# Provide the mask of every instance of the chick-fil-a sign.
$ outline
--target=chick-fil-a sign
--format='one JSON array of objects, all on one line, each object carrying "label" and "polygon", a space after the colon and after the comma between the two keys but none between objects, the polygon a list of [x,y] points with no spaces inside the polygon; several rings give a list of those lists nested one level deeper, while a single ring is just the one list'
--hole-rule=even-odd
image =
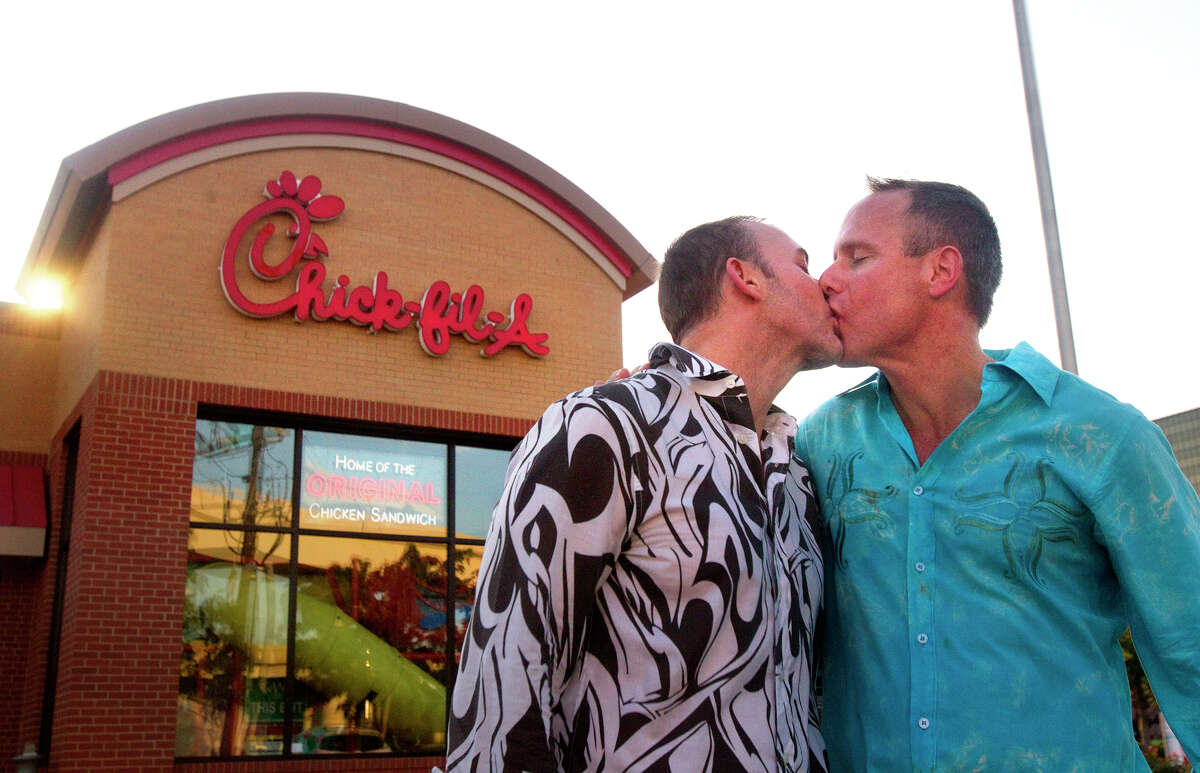
[{"label": "chick-fil-a sign", "polygon": [[[416,321],[422,348],[430,355],[441,356],[449,350],[451,333],[475,343],[486,342],[480,353],[489,357],[509,346],[519,346],[530,356],[542,356],[550,352],[545,343],[549,334],[529,332],[528,319],[533,307],[530,295],[517,294],[507,315],[494,311],[484,312],[484,290],[473,284],[461,293],[453,291],[445,281],[433,281],[419,301],[405,300],[399,291],[390,287],[387,273],[379,270],[371,286],[350,287],[349,276],[339,275],[327,293],[324,288],[327,271],[321,259],[329,255],[325,241],[313,231],[312,223],[333,220],[346,209],[340,197],[321,194],[321,181],[312,174],[299,180],[288,170],[265,186],[266,200],[248,210],[235,224],[224,246],[219,267],[220,280],[228,301],[240,312],[253,318],[268,318],[292,312],[297,321],[334,319],[364,326],[371,332],[401,330]],[[294,293],[277,301],[262,303],[250,300],[239,287],[235,271],[236,252],[245,235],[259,222],[275,214],[289,215],[293,221],[286,234],[295,240],[285,259],[273,265],[264,258],[264,249],[276,230],[272,222],[262,222],[249,249],[249,268],[255,277],[268,282],[281,280],[299,266]]]}]

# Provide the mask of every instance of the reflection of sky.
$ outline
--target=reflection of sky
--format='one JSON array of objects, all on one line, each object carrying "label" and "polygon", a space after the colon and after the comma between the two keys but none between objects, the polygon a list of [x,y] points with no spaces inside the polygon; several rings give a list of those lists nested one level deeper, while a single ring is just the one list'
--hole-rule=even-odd
[{"label": "reflection of sky", "polygon": [[320,582],[326,568],[332,566],[346,567],[351,565],[354,559],[359,559],[361,571],[377,571],[397,562],[413,546],[422,558],[431,557],[440,562],[445,562],[446,550],[445,544],[431,543],[417,543],[395,540],[373,540],[328,536],[305,536],[300,537],[299,561],[306,572],[317,571],[315,582]]},{"label": "reflection of sky", "polygon": [[[193,466],[193,486],[215,496],[226,497],[239,505],[244,502],[252,455],[251,425],[202,420],[196,422],[195,451]],[[290,501],[293,451],[292,431],[287,429],[264,427],[264,451],[260,461],[260,491],[266,498]]]},{"label": "reflection of sky", "polygon": [[[240,563],[245,533],[240,530],[208,529],[192,529],[189,533],[188,548],[189,552],[214,560]],[[290,539],[289,535],[272,532],[258,532],[253,538],[255,542],[254,559],[265,566],[274,567],[276,571],[286,572],[290,556]]]},{"label": "reflection of sky", "polygon": [[487,449],[458,446],[456,450],[456,503],[455,507],[456,533],[463,536],[486,537],[492,511],[502,493],[510,452],[505,450]]}]

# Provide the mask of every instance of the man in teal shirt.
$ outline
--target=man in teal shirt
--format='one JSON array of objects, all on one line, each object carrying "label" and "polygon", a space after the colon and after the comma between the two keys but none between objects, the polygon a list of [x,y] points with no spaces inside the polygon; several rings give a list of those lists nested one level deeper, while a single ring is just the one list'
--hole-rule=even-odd
[{"label": "man in teal shirt", "polygon": [[880,372],[820,407],[800,428],[795,446],[813,475],[828,540],[823,726],[832,770],[865,772],[1058,771],[1097,773],[1147,770],[1132,734],[1129,690],[1119,640],[1127,625],[1167,720],[1193,760],[1200,754],[1200,505],[1159,430],[1137,411],[1052,364],[1025,343],[1006,351],[983,351],[978,338],[1000,276],[1000,246],[995,226],[982,201],[957,185],[873,179],[872,194],[851,209],[839,235],[833,264],[820,278],[845,348],[844,364],[876,366]]}]

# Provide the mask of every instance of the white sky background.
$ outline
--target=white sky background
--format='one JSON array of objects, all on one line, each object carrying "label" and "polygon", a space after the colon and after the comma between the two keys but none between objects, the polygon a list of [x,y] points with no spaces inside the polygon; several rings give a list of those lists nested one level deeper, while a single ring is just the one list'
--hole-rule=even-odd
[{"label": "white sky background", "polygon": [[[7,10],[0,70],[7,74],[2,139],[8,151],[0,200],[10,246],[0,256],[0,298],[8,299],[62,158],[131,124],[201,102],[252,93],[306,91],[353,93],[413,104],[475,125],[536,156],[588,192],[658,257],[676,235],[695,224],[733,214],[758,214],[786,230],[811,252],[814,273],[826,268],[843,212],[864,194],[865,174],[946,180],[968,186],[989,205],[1000,229],[1006,270],[983,344],[1004,348],[1024,338],[1055,360],[1058,351],[1010,0],[891,0],[713,3],[606,2],[600,3],[337,3],[21,3]],[[1200,406],[1195,309],[1200,302],[1200,192],[1200,4],[1192,0],[1028,0],[1081,375],[1155,418]],[[654,341],[664,339],[653,288],[624,304],[624,359],[635,365]],[[832,369],[797,376],[778,402],[801,415],[868,372]]]}]

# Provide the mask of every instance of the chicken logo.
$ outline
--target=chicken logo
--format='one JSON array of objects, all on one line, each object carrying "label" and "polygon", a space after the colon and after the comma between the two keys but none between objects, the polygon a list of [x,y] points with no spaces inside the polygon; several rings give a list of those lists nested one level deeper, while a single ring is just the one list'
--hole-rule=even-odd
[{"label": "chicken logo", "polygon": [[[419,301],[404,299],[400,292],[388,286],[388,273],[379,270],[372,285],[351,288],[348,275],[338,275],[331,289],[325,292],[326,269],[323,259],[330,255],[325,241],[313,230],[313,223],[333,220],[347,208],[343,199],[321,193],[321,179],[311,175],[298,180],[292,172],[285,171],[265,185],[266,200],[249,209],[234,225],[222,251],[219,273],[224,294],[235,309],[252,318],[268,318],[292,312],[297,321],[334,319],[364,326],[370,332],[399,331],[416,322],[422,349],[436,357],[449,352],[451,333],[475,343],[485,343],[479,352],[487,358],[510,346],[519,346],[529,355],[539,357],[548,353],[548,334],[529,332],[528,319],[532,311],[532,297],[522,292],[513,300],[508,315],[494,311],[483,313],[484,291],[477,285],[471,285],[462,293],[454,292],[445,281],[433,281]],[[256,223],[282,213],[293,220],[286,233],[294,242],[284,259],[272,265],[263,254],[276,229],[272,222],[262,222],[252,240],[248,256],[250,272],[257,278],[269,282],[279,281],[297,270],[295,292],[277,301],[261,303],[248,299],[239,286],[235,270],[238,248]]]}]

